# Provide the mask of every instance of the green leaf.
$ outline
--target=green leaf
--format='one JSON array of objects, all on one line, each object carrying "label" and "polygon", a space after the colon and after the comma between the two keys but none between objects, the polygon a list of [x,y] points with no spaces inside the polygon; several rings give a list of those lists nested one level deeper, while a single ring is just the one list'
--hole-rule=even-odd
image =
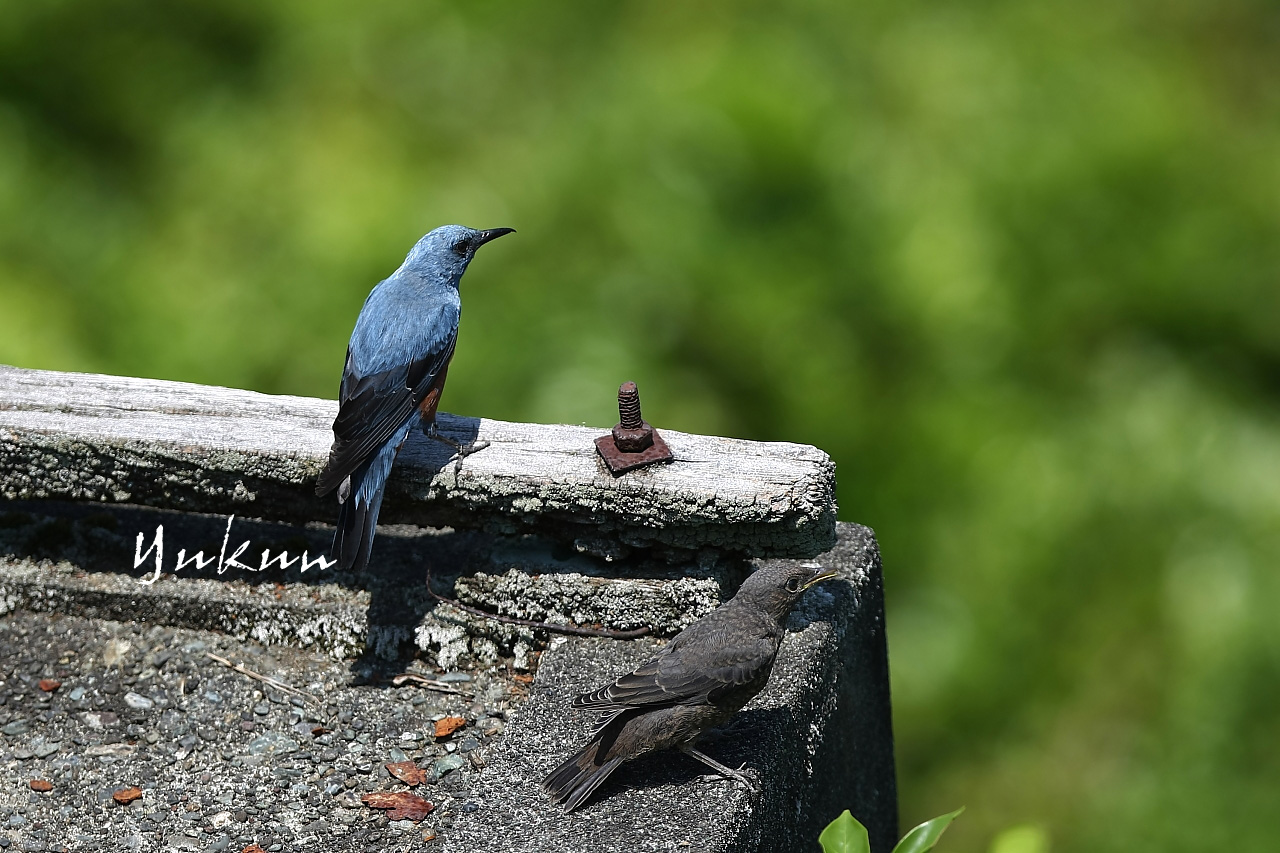
[{"label": "green leaf", "polygon": [[952,821],[964,811],[963,805],[960,809],[925,822],[914,828],[895,846],[893,853],[925,853],[933,848],[944,831]]},{"label": "green leaf", "polygon": [[823,830],[818,839],[824,853],[870,853],[867,829],[846,810],[845,810]]}]

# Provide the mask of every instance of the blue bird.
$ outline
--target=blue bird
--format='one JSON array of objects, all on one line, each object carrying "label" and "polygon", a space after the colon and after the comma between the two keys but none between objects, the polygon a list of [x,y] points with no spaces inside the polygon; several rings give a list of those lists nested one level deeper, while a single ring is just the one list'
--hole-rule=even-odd
[{"label": "blue bird", "polygon": [[420,239],[397,270],[374,288],[363,305],[350,340],[339,395],[340,409],[332,427],[335,437],[326,466],[317,480],[316,492],[320,497],[336,490],[341,509],[331,553],[341,569],[362,569],[367,566],[388,475],[398,451],[417,421],[426,435],[454,447],[459,459],[488,445],[484,441],[465,446],[438,434],[434,425],[437,408],[456,343],[460,314],[459,282],[479,247],[514,230],[509,228],[479,230],[448,224],[432,231]]}]

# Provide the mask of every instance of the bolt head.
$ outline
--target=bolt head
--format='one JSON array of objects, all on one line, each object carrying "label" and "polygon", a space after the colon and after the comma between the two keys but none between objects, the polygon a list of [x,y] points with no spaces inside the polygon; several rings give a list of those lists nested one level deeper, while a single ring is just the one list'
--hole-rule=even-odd
[{"label": "bolt head", "polygon": [[615,426],[612,431],[615,444],[618,450],[629,453],[641,452],[653,445],[653,429],[647,422],[642,422],[642,427],[638,429],[626,429],[620,424]]}]

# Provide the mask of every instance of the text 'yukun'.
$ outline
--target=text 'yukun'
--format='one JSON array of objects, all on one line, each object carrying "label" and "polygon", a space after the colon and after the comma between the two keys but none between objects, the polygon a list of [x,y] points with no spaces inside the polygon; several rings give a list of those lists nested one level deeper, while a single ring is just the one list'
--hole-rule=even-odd
[{"label": "text 'yukun'", "polygon": [[[228,518],[220,551],[216,557],[205,557],[203,549],[188,558],[186,549],[179,549],[172,572],[176,574],[192,565],[197,570],[202,570],[216,562],[218,575],[230,568],[262,572],[276,565],[282,572],[295,563],[300,563],[300,571],[304,573],[313,568],[324,570],[336,565],[336,561],[327,559],[322,555],[312,560],[306,550],[301,555],[290,558],[286,550],[272,556],[270,549],[263,549],[258,567],[243,563],[239,559],[251,546],[250,540],[245,540],[228,556],[227,551],[234,514]],[[138,532],[135,549],[134,569],[138,569],[150,559],[154,558],[154,569],[138,580],[142,583],[151,584],[157,581],[163,572],[164,558],[164,525],[158,525],[151,545],[143,552],[144,533]]]}]

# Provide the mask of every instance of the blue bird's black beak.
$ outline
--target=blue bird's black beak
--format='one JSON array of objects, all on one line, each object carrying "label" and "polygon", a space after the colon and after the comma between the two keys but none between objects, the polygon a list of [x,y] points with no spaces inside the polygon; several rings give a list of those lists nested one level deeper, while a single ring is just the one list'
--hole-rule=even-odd
[{"label": "blue bird's black beak", "polygon": [[515,232],[515,229],[509,228],[496,228],[484,230],[479,233],[479,239],[476,248],[499,237]]}]

